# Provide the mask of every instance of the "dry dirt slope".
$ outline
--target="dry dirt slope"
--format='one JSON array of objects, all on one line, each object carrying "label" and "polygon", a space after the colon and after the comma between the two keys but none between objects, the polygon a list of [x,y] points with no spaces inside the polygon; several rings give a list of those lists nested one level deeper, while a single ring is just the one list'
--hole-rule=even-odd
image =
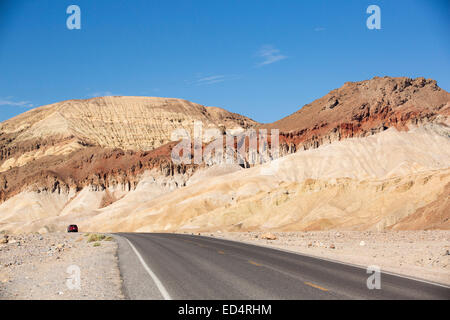
[{"label": "dry dirt slope", "polygon": [[[438,228],[450,229],[449,212],[436,207],[436,201],[448,197],[448,186],[450,182],[450,140],[441,127],[430,126],[429,128],[416,128],[406,132],[391,129],[370,137],[349,139],[311,150],[296,153],[264,165],[242,170],[239,166],[222,169],[213,167],[194,174],[185,187],[171,191],[169,185],[182,176],[167,177],[164,181],[156,179],[150,170],[142,177],[135,190],[124,194],[122,198],[108,206],[100,208],[100,193],[86,189],[69,200],[67,195],[57,195],[50,193],[22,193],[8,200],[0,206],[2,228],[14,232],[27,232],[46,227],[50,230],[58,230],[75,220],[84,231],[213,231],[220,230],[239,231],[263,229],[284,230],[321,230],[336,229],[359,230],[383,230],[389,228],[403,228],[407,216],[414,220],[417,229]],[[49,210],[49,203],[60,204],[60,209]],[[427,218],[421,218],[420,211],[427,210]]]},{"label": "dry dirt slope", "polygon": [[154,149],[171,141],[171,133],[177,129],[185,129],[192,133],[194,121],[201,121],[205,127],[230,128],[247,128],[255,126],[256,122],[243,116],[229,112],[221,108],[207,107],[181,99],[145,97],[102,97],[85,100],[69,100],[37,108],[1,123],[0,128],[1,171],[7,170],[11,167],[23,165],[34,159],[52,155],[69,154],[78,149],[88,146],[99,146],[105,148],[119,148],[125,150],[145,151]]},{"label": "dry dirt slope", "polygon": [[[278,229],[285,230],[322,230],[326,229],[381,230],[392,227],[404,218],[433,203],[439,197],[446,197],[450,180],[450,138],[420,128],[406,132],[399,132],[394,129],[366,138],[349,139],[312,150],[289,155],[269,164],[219,176],[213,179],[198,182],[176,191],[148,201],[143,195],[127,203],[127,195],[113,206],[99,210],[92,219],[83,224],[87,229],[140,231],[225,230]],[[438,212],[443,215],[437,224],[439,228],[449,228],[449,212]],[[426,222],[420,228],[431,227]]]},{"label": "dry dirt slope", "polygon": [[102,97],[85,100],[70,100],[37,108],[6,121],[0,124],[0,201],[4,201],[21,192],[30,189],[37,191],[67,192],[71,189],[78,191],[87,186],[100,190],[113,186],[122,185],[125,192],[135,187],[139,175],[146,170],[155,168],[159,169],[161,176],[173,171],[185,172],[189,170],[183,166],[176,166],[171,163],[170,152],[174,144],[171,140],[172,132],[178,129],[184,129],[192,133],[194,122],[200,120],[205,129],[213,127],[223,131],[227,129],[243,129],[254,127],[257,123],[249,118],[215,107],[207,107],[180,99],[144,97]]}]

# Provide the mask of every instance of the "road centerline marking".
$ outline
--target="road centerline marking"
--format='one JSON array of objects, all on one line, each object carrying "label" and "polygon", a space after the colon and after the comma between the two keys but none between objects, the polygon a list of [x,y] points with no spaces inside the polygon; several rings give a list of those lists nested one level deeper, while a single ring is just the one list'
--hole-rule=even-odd
[{"label": "road centerline marking", "polygon": [[172,300],[171,296],[169,294],[161,282],[156,275],[148,266],[138,251],[130,241],[126,238],[125,238],[130,246],[137,256],[144,268],[151,277],[161,294],[165,300]]},{"label": "road centerline marking", "polygon": [[329,291],[329,290],[313,283],[309,282],[308,283],[307,281],[303,283],[307,285],[323,291]]},{"label": "road centerline marking", "polygon": [[254,261],[250,260],[248,260],[249,263],[256,266],[262,266],[262,265]]}]

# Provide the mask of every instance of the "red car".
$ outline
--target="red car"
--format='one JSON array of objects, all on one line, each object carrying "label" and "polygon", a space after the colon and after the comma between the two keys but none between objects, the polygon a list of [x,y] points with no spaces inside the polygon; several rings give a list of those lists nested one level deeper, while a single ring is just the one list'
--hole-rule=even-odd
[{"label": "red car", "polygon": [[77,225],[69,225],[67,229],[67,232],[78,232],[78,228]]}]

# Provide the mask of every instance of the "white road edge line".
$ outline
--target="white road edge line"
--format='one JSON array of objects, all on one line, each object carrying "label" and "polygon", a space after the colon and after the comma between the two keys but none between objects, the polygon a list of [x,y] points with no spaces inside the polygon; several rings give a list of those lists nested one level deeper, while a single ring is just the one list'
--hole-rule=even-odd
[{"label": "white road edge line", "polygon": [[169,294],[161,282],[151,269],[148,266],[138,251],[130,241],[126,238],[125,239],[133,250],[137,256],[144,268],[148,273],[151,277],[152,279],[155,283],[164,299],[167,300],[172,300],[171,296]]}]

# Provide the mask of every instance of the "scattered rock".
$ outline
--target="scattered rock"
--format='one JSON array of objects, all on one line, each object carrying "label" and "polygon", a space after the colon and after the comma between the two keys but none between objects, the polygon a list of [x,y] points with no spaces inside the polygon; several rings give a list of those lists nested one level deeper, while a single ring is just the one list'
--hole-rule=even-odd
[{"label": "scattered rock", "polygon": [[9,236],[5,234],[6,235],[2,235],[4,236],[0,238],[0,244],[6,244],[10,241],[8,241]]},{"label": "scattered rock", "polygon": [[262,234],[260,238],[262,239],[271,240],[276,240],[277,238],[274,234],[270,233],[265,233],[263,234]]},{"label": "scattered rock", "polygon": [[43,227],[39,229],[38,232],[40,234],[45,234],[49,232],[48,228],[47,227]]},{"label": "scattered rock", "polygon": [[332,244],[328,247],[331,249],[335,249],[336,248],[334,244]]}]

